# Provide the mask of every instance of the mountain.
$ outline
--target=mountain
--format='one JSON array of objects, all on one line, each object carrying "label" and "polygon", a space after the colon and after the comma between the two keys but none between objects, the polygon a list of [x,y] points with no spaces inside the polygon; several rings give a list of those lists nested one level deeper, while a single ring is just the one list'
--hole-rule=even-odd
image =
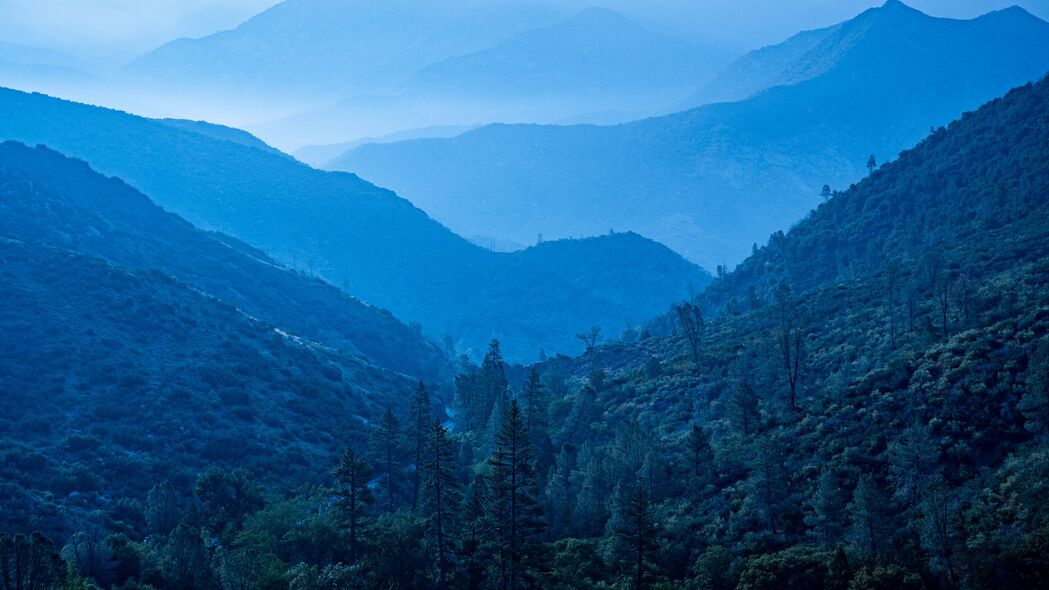
[{"label": "mountain", "polygon": [[[380,91],[358,84],[343,85],[332,103],[311,107],[291,116],[250,126],[252,130],[275,141],[295,144],[295,138],[308,136],[314,142],[352,135],[384,135],[410,128],[460,126],[482,122],[552,122],[574,118],[595,118],[593,114],[647,113],[685,95],[729,59],[726,52],[651,31],[615,11],[592,6],[543,26],[528,28],[502,40],[473,51],[461,52],[423,64],[402,82]],[[501,21],[510,15],[499,15]]]},{"label": "mountain", "polygon": [[455,231],[523,241],[538,233],[551,238],[602,233],[609,227],[634,231],[663,243],[706,267],[740,262],[757,242],[803,217],[818,201],[822,187],[843,188],[861,178],[870,153],[884,161],[936,127],[1017,85],[1041,77],[1049,67],[1049,25],[1019,9],[1004,10],[966,21],[932,18],[892,1],[833,28],[823,39],[776,75],[778,85],[740,102],[714,104],[679,113],[613,126],[489,125],[450,139],[427,139],[358,147],[330,164],[333,169],[348,170],[397,191]]},{"label": "mountain", "polygon": [[[1046,404],[1049,362],[1049,79],[1013,90],[933,134],[855,186],[835,196],[786,233],[779,235],[695,299],[706,316],[693,354],[683,322],[673,313],[649,324],[650,338],[606,344],[585,357],[551,359],[534,367],[564,409],[551,424],[556,470],[549,481],[567,487],[549,499],[553,523],[561,511],[608,514],[608,502],[583,497],[598,465],[606,485],[637,480],[636,464],[646,465],[656,521],[674,554],[661,551],[653,566],[672,579],[704,584],[713,574],[679,565],[715,560],[724,588],[834,587],[823,583],[829,573],[853,580],[851,587],[877,587],[870,579],[914,580],[913,588],[938,586],[964,572],[966,589],[1036,585],[1043,569],[1049,511],[1041,498],[1048,470]],[[937,506],[948,548],[930,544],[931,506]],[[584,536],[576,519],[557,530],[572,538],[600,536],[605,516]],[[514,386],[527,383],[530,366],[510,377]],[[795,367],[796,407],[791,408],[791,367]],[[869,563],[871,546],[879,552],[878,567]],[[872,512],[880,523],[862,534]],[[840,572],[842,555],[853,568]]]},{"label": "mountain", "polygon": [[747,99],[761,91],[776,85],[780,74],[794,62],[811,51],[833,33],[834,27],[800,32],[781,43],[752,51],[735,60],[718,73],[713,79],[701,84],[699,89],[674,105],[673,111],[677,112],[687,110],[707,104],[719,102],[732,102]]},{"label": "mountain", "polygon": [[526,7],[525,3],[509,2],[496,6],[473,0],[463,0],[450,4],[429,0],[285,0],[233,28],[198,39],[177,39],[142,56],[124,68],[129,76],[178,91],[201,90],[213,93],[252,94],[307,97],[346,85],[358,92],[372,92],[404,81],[414,70],[456,54],[478,50],[552,17],[542,5]]},{"label": "mountain", "polygon": [[51,245],[102,258],[129,270],[157,270],[232,306],[250,316],[385,369],[432,381],[443,381],[448,362],[443,353],[412,328],[400,323],[388,312],[368,306],[330,285],[283,268],[264,254],[221,234],[208,234],[154,205],[148,198],[117,179],[103,178],[83,164],[42,148],[33,150],[16,143],[0,143],[0,162],[10,185],[16,178],[32,185],[32,190],[14,191],[0,203],[0,235],[27,243]]},{"label": "mountain", "polygon": [[[290,471],[323,476],[327,469],[327,457],[353,438],[344,427],[357,420],[377,417],[386,404],[408,399],[413,382],[287,334],[158,271],[131,271],[98,258],[54,247],[0,238],[0,278],[5,286],[0,296],[0,327],[7,336],[0,343],[0,388],[13,411],[0,416],[0,442],[5,457],[0,482],[5,508],[0,520],[5,529],[28,527],[62,535],[113,497],[145,497],[153,478],[186,483],[208,466],[247,466],[266,477],[283,479]],[[13,178],[4,170],[5,193],[31,187],[26,178]]]},{"label": "mountain", "polygon": [[[1013,90],[930,135],[862,181],[833,197],[701,294],[620,341],[600,343],[581,357],[554,356],[530,366],[507,366],[494,342],[480,365],[463,359],[446,421],[431,432],[443,446],[424,490],[448,492],[456,500],[439,509],[432,496],[413,511],[413,460],[396,455],[395,415],[375,424],[351,418],[338,431],[357,446],[370,437],[372,449],[331,457],[326,427],[355,410],[311,386],[292,394],[282,382],[264,395],[219,388],[219,403],[196,389],[137,399],[144,377],[120,373],[127,355],[99,355],[121,365],[17,400],[20,411],[0,414],[0,526],[43,529],[67,545],[60,557],[43,538],[0,536],[7,553],[0,569],[49,574],[66,570],[107,587],[305,587],[428,588],[449,577],[479,586],[520,575],[533,588],[736,588],[741,590],[820,589],[1038,588],[1044,584],[1049,533],[1049,221],[1049,79]],[[49,346],[46,357],[0,367],[29,375],[28,388],[48,385],[34,373],[80,375],[89,364],[65,362],[67,355],[145,338],[142,351],[157,350],[171,333],[207,348],[212,327],[228,325],[220,310],[200,311],[170,280],[159,284],[61,250],[31,250],[0,240],[0,312],[21,320],[11,328]],[[286,367],[253,357],[250,325],[222,343],[218,361],[237,359],[236,376],[268,378]],[[425,533],[442,529],[431,513],[454,526],[465,521],[470,543],[454,544],[456,559],[445,561]],[[505,558],[494,523],[519,522],[525,560]],[[192,384],[199,361],[180,373],[182,345],[155,360]],[[231,429],[260,435],[243,454]],[[353,539],[354,516],[366,524],[366,544]],[[22,354],[24,347],[4,338],[0,354]],[[527,516],[517,520],[504,508],[516,498]],[[523,468],[508,467],[507,456],[528,458]],[[314,368],[308,351],[293,367]],[[318,472],[326,456],[334,475]],[[210,461],[223,469],[193,472]],[[151,305],[172,296],[179,305]]]},{"label": "mountain", "polygon": [[612,10],[592,7],[554,24],[521,33],[493,47],[469,54],[452,57],[421,69],[402,88],[403,92],[442,99],[474,100],[481,98],[521,101],[552,100],[570,101],[584,99],[599,102],[590,110],[641,108],[682,95],[692,81],[709,74],[720,60],[702,49],[668,36],[652,32]]},{"label": "mountain", "polygon": [[[305,482],[328,472],[328,458],[344,445],[367,442],[346,424],[376,420],[387,405],[403,410],[420,377],[443,378],[444,356],[388,313],[368,307],[319,281],[296,275],[228,237],[206,234],[159,208],[119,180],[102,177],[82,163],[51,151],[9,142],[0,146],[0,313],[0,388],[13,411],[0,416],[0,495],[5,499],[0,528],[37,528],[56,535],[64,534],[116,497],[145,497],[155,477],[181,486],[209,467],[248,467],[270,482],[283,481],[292,470]],[[378,363],[413,374],[413,378],[381,367]]]},{"label": "mountain", "polygon": [[369,143],[385,143],[409,139],[453,137],[471,129],[477,126],[467,126],[451,125],[449,126],[441,126],[410,129],[378,137],[369,137],[333,144],[308,145],[294,151],[293,155],[299,160],[312,166],[320,168],[330,161],[355,147]]},{"label": "mountain", "polygon": [[669,302],[702,288],[710,279],[707,274],[660,245],[633,234],[622,233],[581,241],[549,241],[514,254],[497,254],[474,245],[452,233],[398,196],[349,174],[317,171],[287,156],[119,112],[4,89],[0,93],[0,138],[42,145],[85,160],[102,174],[116,175],[150,196],[157,204],[203,229],[220,231],[259,248],[280,262],[326,279],[371,304],[389,309],[400,319],[420,322],[430,336],[450,337],[462,351],[483,347],[491,337],[500,336],[510,358],[533,358],[542,347],[552,352],[577,350],[581,345],[574,336],[595,324],[609,333],[618,333],[626,322],[664,311]]}]

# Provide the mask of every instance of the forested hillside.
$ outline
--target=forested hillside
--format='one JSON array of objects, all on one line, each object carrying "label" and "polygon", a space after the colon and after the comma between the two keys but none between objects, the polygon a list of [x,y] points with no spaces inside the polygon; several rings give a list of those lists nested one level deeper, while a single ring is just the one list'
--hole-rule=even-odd
[{"label": "forested hillside", "polygon": [[[121,588],[509,588],[872,589],[1035,588],[1045,585],[1049,514],[1044,499],[1049,473],[1049,234],[1049,79],[1016,90],[941,130],[826,204],[692,301],[683,301],[669,314],[604,343],[599,330],[580,335],[587,351],[578,358],[557,356],[528,367],[507,365],[495,341],[479,366],[463,357],[450,405],[438,416],[425,389],[376,422],[347,425],[348,448],[328,458],[332,476],[297,489],[299,473],[273,469],[256,473],[207,471],[192,483],[153,477],[150,492],[104,501],[63,551],[81,575]],[[45,460],[27,461],[13,440],[3,462],[5,473],[28,479]],[[22,539],[23,545],[48,549],[47,540]],[[274,451],[259,449],[252,461],[268,460]],[[48,433],[39,423],[21,431]],[[76,561],[89,544],[98,550]],[[186,507],[171,498],[192,496]]]},{"label": "forested hillside", "polygon": [[459,351],[481,351],[492,336],[503,338],[508,358],[533,360],[540,350],[570,352],[581,349],[574,335],[596,325],[607,331],[619,331],[628,315],[634,322],[661,312],[672,302],[706,286],[710,275],[659,244],[636,235],[620,234],[587,240],[586,245],[569,241],[549,241],[523,252],[499,255],[462,239],[398,196],[349,174],[321,172],[266,148],[254,147],[240,134],[231,142],[216,136],[228,134],[213,127],[150,120],[116,111],[0,88],[0,138],[42,145],[84,160],[101,173],[118,176],[158,204],[203,229],[221,231],[261,249],[283,264],[326,280],[370,304],[385,307],[405,322],[420,322],[431,338],[450,340]]},{"label": "forested hillside", "polygon": [[402,324],[387,311],[372,307],[321,281],[284,268],[260,252],[223,235],[206,233],[154,205],[148,198],[118,179],[104,178],[84,164],[43,148],[32,149],[14,142],[0,143],[0,177],[3,183],[0,204],[0,236],[28,242],[49,244],[104,258],[128,269],[157,269],[252,316],[384,368],[427,380],[443,381],[451,364],[444,350],[424,338],[419,330]]}]

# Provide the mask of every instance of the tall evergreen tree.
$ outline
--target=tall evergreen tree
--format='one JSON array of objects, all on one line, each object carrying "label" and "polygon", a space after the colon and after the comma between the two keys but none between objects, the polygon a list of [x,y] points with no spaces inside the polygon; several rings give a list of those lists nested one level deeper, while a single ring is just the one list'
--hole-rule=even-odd
[{"label": "tall evergreen tree", "polygon": [[424,383],[420,381],[417,388],[410,401],[407,432],[414,467],[412,479],[412,512],[416,511],[418,506],[421,476],[429,438],[431,434],[430,429],[432,417],[430,399]]},{"label": "tall evergreen tree", "polygon": [[687,465],[687,479],[693,495],[698,495],[706,485],[714,481],[715,477],[714,455],[707,434],[701,426],[694,424],[689,431],[684,440],[684,448]]},{"label": "tall evergreen tree", "polygon": [[400,423],[389,406],[387,406],[379,422],[373,438],[373,452],[382,471],[383,501],[386,512],[394,512],[399,480],[400,454]]},{"label": "tall evergreen tree", "polygon": [[648,491],[643,481],[640,479],[635,483],[626,487],[620,487],[620,497],[616,504],[616,511],[613,530],[616,541],[616,555],[618,561],[631,580],[631,587],[635,590],[642,590],[649,587],[655,568],[652,557],[658,548],[658,531]]},{"label": "tall evergreen tree", "polygon": [[354,560],[359,557],[364,518],[367,508],[374,500],[368,484],[372,474],[370,465],[355,453],[352,448],[347,448],[339,458],[334,474],[336,482],[335,492],[341,521],[347,532],[349,545],[348,550],[350,559]]},{"label": "tall evergreen tree", "polygon": [[888,513],[888,498],[870,475],[865,474],[860,477],[848,508],[850,524],[848,534],[850,545],[855,553],[870,561],[874,561],[883,553],[888,540],[891,525]]},{"label": "tall evergreen tree", "polygon": [[478,590],[482,586],[489,563],[488,554],[491,536],[485,503],[490,493],[484,476],[478,475],[469,486],[463,506],[461,521],[460,550],[460,568],[463,578],[463,586],[469,590]]},{"label": "tall evergreen tree", "polygon": [[448,588],[448,578],[452,569],[457,546],[458,512],[462,503],[462,494],[455,467],[453,449],[447,430],[436,420],[431,427],[426,449],[426,475],[424,485],[424,510],[429,522],[429,531],[436,547],[439,576],[439,586],[444,590]]},{"label": "tall evergreen tree", "polygon": [[489,498],[487,513],[492,522],[492,552],[496,559],[496,574],[503,588],[507,590],[538,587],[545,567],[544,549],[539,539],[545,528],[542,509],[538,501],[538,487],[530,443],[524,416],[517,401],[513,400],[504,415],[495,450],[488,462],[491,469]]},{"label": "tall evergreen tree", "polygon": [[549,411],[543,385],[540,379],[537,369],[533,367],[530,372],[528,381],[522,393],[526,414],[526,425],[535,457],[537,472],[541,474],[545,474],[553,462],[553,456],[554,452],[549,430]]},{"label": "tall evergreen tree", "polygon": [[757,430],[759,425],[759,399],[756,392],[749,382],[744,380],[738,383],[730,398],[730,415],[738,431],[745,436],[749,435]]},{"label": "tall evergreen tree", "polygon": [[805,521],[816,540],[817,545],[826,550],[837,545],[843,536],[845,499],[841,490],[840,482],[833,468],[829,465],[824,465],[820,473],[816,490],[809,502],[810,511],[806,516]]}]

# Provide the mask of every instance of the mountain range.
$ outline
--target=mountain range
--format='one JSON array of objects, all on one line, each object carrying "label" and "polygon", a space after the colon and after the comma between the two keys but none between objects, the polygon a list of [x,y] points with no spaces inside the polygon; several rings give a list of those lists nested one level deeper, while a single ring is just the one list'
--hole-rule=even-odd
[{"label": "mountain range", "polygon": [[449,139],[423,139],[357,147],[328,165],[331,169],[348,170],[397,191],[455,231],[467,235],[480,234],[527,243],[535,234],[556,237],[600,234],[611,228],[635,231],[665,244],[707,268],[740,262],[757,242],[801,219],[819,200],[823,185],[842,190],[864,176],[869,154],[884,161],[957,116],[1019,84],[1039,78],[1049,69],[1049,25],[1016,7],[966,21],[934,18],[892,0],[834,27],[793,38],[782,47],[760,50],[728,70],[718,92],[727,97],[754,96],[735,102],[711,104],[683,112],[613,126],[488,125]]},{"label": "mountain range", "polygon": [[103,174],[116,175],[166,209],[207,231],[220,231],[260,249],[285,265],[323,278],[372,305],[383,306],[405,321],[420,322],[430,337],[450,339],[459,351],[479,350],[493,337],[502,337],[508,357],[533,358],[544,347],[548,352],[579,350],[576,334],[597,326],[614,336],[627,324],[665,310],[670,302],[703,288],[710,276],[660,244],[627,232],[584,240],[548,241],[514,254],[497,254],[462,239],[401,198],[349,174],[318,171],[234,134],[241,141],[229,141],[227,128],[149,120],[121,112],[8,90],[1,90],[0,109],[8,115],[0,121],[0,138],[47,146],[85,161]]}]

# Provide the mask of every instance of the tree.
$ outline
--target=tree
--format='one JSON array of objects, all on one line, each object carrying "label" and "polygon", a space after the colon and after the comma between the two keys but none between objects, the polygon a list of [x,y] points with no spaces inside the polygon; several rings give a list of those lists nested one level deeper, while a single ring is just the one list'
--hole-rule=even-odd
[{"label": "tree", "polygon": [[873,173],[873,172],[877,167],[877,162],[874,154],[870,154],[866,165],[869,173]]},{"label": "tree", "polygon": [[144,511],[144,515],[149,531],[156,534],[168,535],[178,526],[180,515],[178,496],[173,485],[166,480],[153,486],[148,493],[146,505]]},{"label": "tree", "polygon": [[874,561],[881,555],[888,541],[890,526],[888,511],[888,498],[870,475],[865,474],[860,477],[848,508],[850,524],[848,537],[853,551],[868,561]]},{"label": "tree", "polygon": [[448,588],[448,577],[456,550],[455,536],[458,528],[457,523],[458,513],[462,500],[461,488],[456,475],[453,449],[447,430],[436,420],[431,427],[427,443],[426,475],[424,485],[424,511],[428,519],[430,536],[434,541],[438,556],[439,586],[443,590]]},{"label": "tree", "polygon": [[789,478],[785,464],[786,455],[784,451],[784,445],[771,434],[764,434],[758,438],[755,456],[751,463],[747,500],[758,518],[763,521],[770,533],[775,536],[782,532],[779,524],[789,498]]},{"label": "tree", "polygon": [[804,365],[804,346],[802,330],[794,325],[794,320],[797,311],[790,297],[790,289],[785,284],[781,284],[776,291],[776,299],[779,310],[780,326],[778,337],[780,353],[788,383],[790,408],[793,411],[797,409],[797,390],[802,369]]},{"label": "tree", "polygon": [[496,441],[496,448],[487,463],[491,469],[489,502],[487,508],[487,513],[492,522],[492,553],[496,556],[497,575],[504,588],[511,589],[536,586],[545,567],[542,544],[539,539],[545,528],[542,510],[537,498],[538,492],[537,481],[525,419],[517,400],[513,400],[504,414],[502,427]]},{"label": "tree", "polygon": [[729,400],[731,417],[738,430],[744,435],[749,435],[758,427],[759,411],[759,398],[750,383],[744,380],[738,383]]},{"label": "tree", "polygon": [[476,590],[481,587],[489,561],[487,553],[490,538],[489,523],[485,510],[485,505],[489,492],[485,478],[479,474],[471,483],[467,492],[461,521],[460,550],[461,571],[464,578],[464,586],[470,590]]},{"label": "tree", "polygon": [[832,196],[832,189],[828,184],[824,184],[821,192],[821,196],[824,202],[829,201]]},{"label": "tree", "polygon": [[694,424],[685,437],[684,444],[688,468],[688,478],[693,494],[698,495],[706,485],[714,480],[714,455],[709,442],[709,437],[701,426]]},{"label": "tree", "polygon": [[687,302],[675,307],[679,323],[689,345],[694,366],[698,369],[700,362],[701,341],[705,327],[704,321],[699,307],[693,303]]},{"label": "tree", "polygon": [[352,448],[347,448],[339,458],[334,474],[337,486],[335,492],[341,521],[348,534],[348,550],[350,559],[355,560],[360,554],[360,538],[363,527],[362,522],[367,508],[374,500],[368,485],[371,475],[371,469],[367,462],[358,456]]},{"label": "tree", "polygon": [[529,379],[522,393],[526,410],[526,424],[536,461],[537,472],[541,474],[546,473],[553,461],[553,446],[549,432],[549,411],[543,385],[537,370],[534,366],[529,373]]},{"label": "tree", "polygon": [[805,520],[820,547],[827,550],[833,547],[841,540],[844,526],[844,517],[845,499],[841,490],[840,482],[833,468],[825,464],[820,473],[816,490],[809,502],[810,506],[810,511]]},{"label": "tree", "polygon": [[386,512],[393,512],[397,494],[396,490],[398,481],[396,475],[399,470],[399,464],[400,450],[399,446],[400,436],[400,424],[389,405],[387,406],[379,421],[377,429],[374,433],[373,442],[373,451],[381,467]]},{"label": "tree", "polygon": [[1018,404],[1018,408],[1026,420],[1025,428],[1031,432],[1042,435],[1049,433],[1049,339],[1045,339],[1038,346],[1035,353],[1031,356],[1028,365],[1024,392]]},{"label": "tree", "polygon": [[422,468],[430,434],[431,412],[430,399],[424,383],[420,381],[409,405],[409,414],[407,427],[409,443],[412,453],[412,458],[414,467],[412,479],[412,511],[416,512],[418,505]]},{"label": "tree", "polygon": [[930,487],[922,502],[922,521],[921,540],[922,546],[932,557],[932,570],[941,572],[946,579],[946,587],[955,587],[957,582],[954,564],[955,548],[957,544],[957,534],[955,524],[955,501],[943,480]]},{"label": "tree", "polygon": [[231,536],[239,529],[246,517],[263,507],[264,500],[261,488],[255,483],[250,473],[244,469],[236,469],[232,471],[225,471],[215,468],[209,468],[194,484],[194,493],[199,509],[199,515],[203,528],[217,535]]},{"label": "tree", "polygon": [[592,326],[588,332],[576,334],[576,338],[583,342],[588,359],[591,371],[597,371],[596,354],[596,346],[600,339],[601,328],[597,326]]},{"label": "tree", "polygon": [[658,531],[648,491],[640,477],[637,482],[625,488],[621,487],[620,498],[617,503],[613,530],[615,535],[617,559],[620,565],[628,574],[632,581],[631,585],[634,590],[641,590],[647,588],[655,570],[655,566],[651,558],[658,548]]},{"label": "tree", "polygon": [[895,487],[894,497],[901,501],[907,506],[915,506],[919,504],[929,481],[936,475],[940,452],[933,440],[928,426],[916,422],[904,431],[899,438],[891,443],[888,448],[890,475]]},{"label": "tree", "polygon": [[66,563],[61,559],[52,542],[39,532],[35,532],[28,536],[21,534],[13,536],[0,532],[0,588],[7,590],[56,590],[62,586],[66,579],[67,573]]}]

